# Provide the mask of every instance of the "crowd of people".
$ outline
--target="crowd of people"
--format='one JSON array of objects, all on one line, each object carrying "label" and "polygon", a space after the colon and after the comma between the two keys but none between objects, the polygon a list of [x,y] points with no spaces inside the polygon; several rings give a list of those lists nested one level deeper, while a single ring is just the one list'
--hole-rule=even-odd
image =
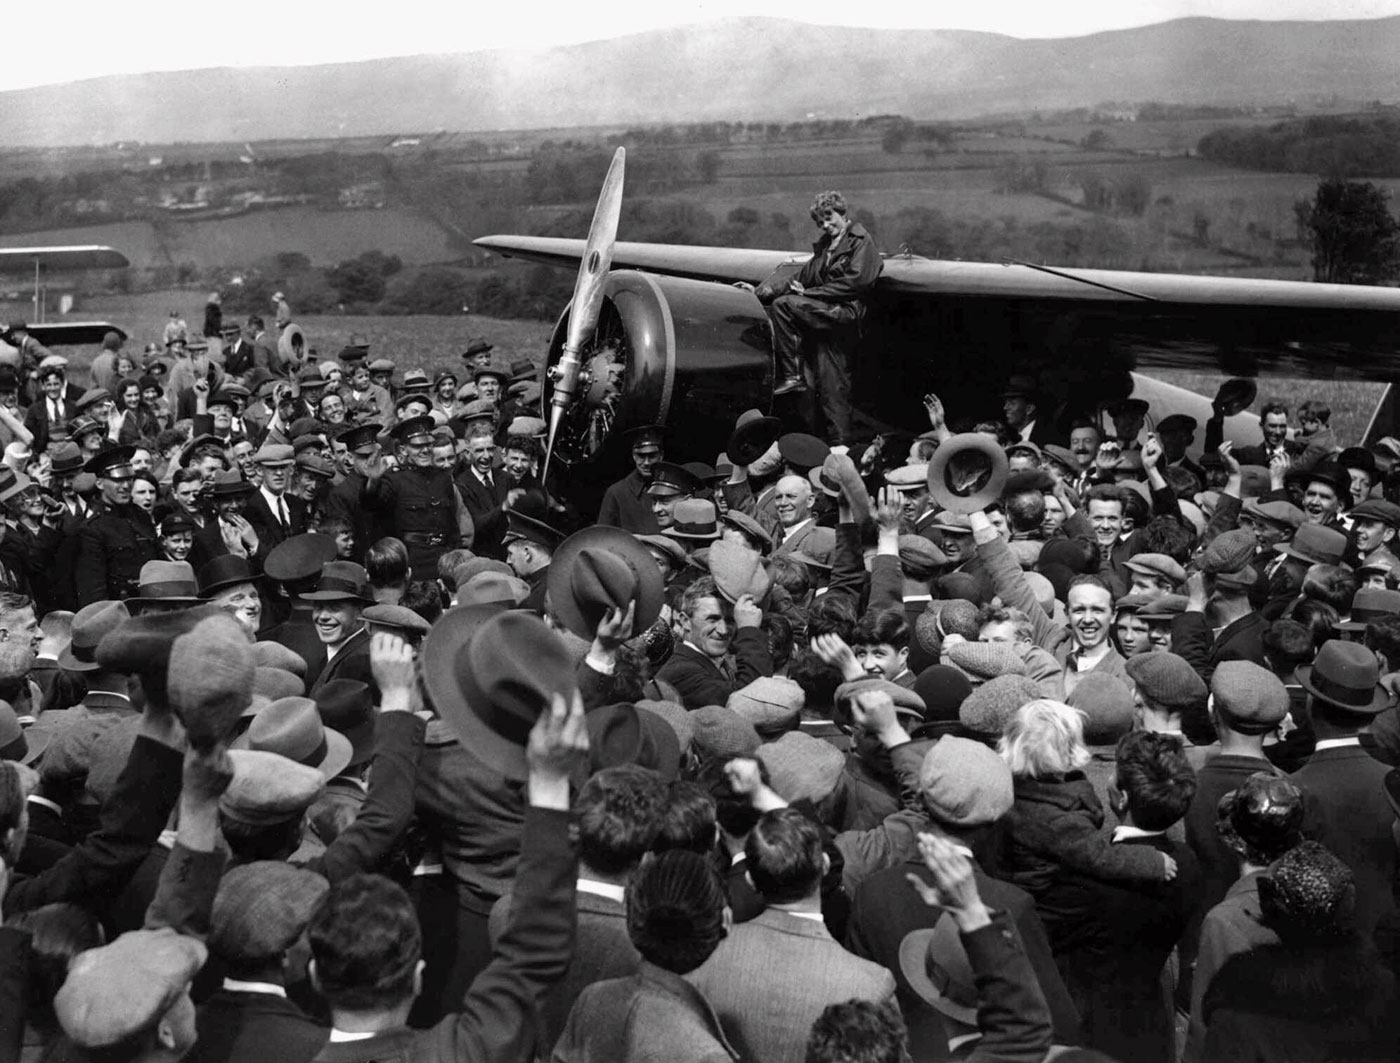
[{"label": "crowd of people", "polygon": [[1227,382],[1206,425],[1126,399],[1096,417],[1057,424],[1031,376],[1006,382],[1001,420],[957,425],[930,395],[927,432],[832,445],[754,409],[741,414],[713,464],[666,460],[684,445],[658,423],[629,431],[632,471],[605,491],[599,511],[568,527],[539,482],[544,425],[534,360],[503,361],[484,339],[462,353],[463,370],[403,371],[356,339],[333,360],[283,363],[259,320],[244,329],[218,315],[207,347],[177,327],[138,360],[111,335],[84,380],[12,323],[0,376],[0,846],[0,1061],[490,1060],[901,1063],[907,1060],[1370,1061],[1395,1057],[1400,636],[1400,439],[1341,448],[1322,403],[1262,405],[1260,439],[1224,439],[1224,417],[1254,403],[1253,386]]}]

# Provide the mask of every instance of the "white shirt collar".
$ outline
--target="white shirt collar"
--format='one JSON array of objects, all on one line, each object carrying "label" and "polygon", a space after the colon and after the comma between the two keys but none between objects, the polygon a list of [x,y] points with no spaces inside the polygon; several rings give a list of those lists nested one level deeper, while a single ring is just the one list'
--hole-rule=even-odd
[{"label": "white shirt collar", "polygon": [[603,897],[621,903],[625,902],[625,890],[624,886],[582,878],[579,878],[576,883],[576,891]]},{"label": "white shirt collar", "polygon": [[270,492],[265,485],[259,485],[259,490],[267,501],[274,515],[280,517],[280,512],[279,503],[286,498],[285,493],[281,495],[277,495]]},{"label": "white shirt collar", "polygon": [[818,912],[811,912],[793,911],[785,909],[774,909],[786,915],[819,923],[824,924],[824,917],[822,913]]},{"label": "white shirt collar", "polygon": [[1316,742],[1314,752],[1321,751],[1325,749],[1338,748],[1359,745],[1360,741],[1358,736],[1352,736],[1350,737],[1320,740]]},{"label": "white shirt collar", "polygon": [[1126,840],[1141,838],[1157,837],[1167,833],[1163,831],[1154,831],[1146,830],[1130,825],[1123,824],[1115,827],[1112,838],[1114,843]]},{"label": "white shirt collar", "polygon": [[330,1043],[343,1043],[363,1041],[376,1036],[376,1032],[346,1032],[332,1027],[329,1036]]},{"label": "white shirt collar", "polygon": [[807,525],[811,523],[813,518],[809,517],[805,519],[789,528],[783,529],[783,541],[785,542],[800,531]]},{"label": "white shirt collar", "polygon": [[287,995],[285,988],[278,984],[256,981],[247,981],[226,977],[223,981],[222,989],[235,992],[260,993],[277,996],[286,999]]}]

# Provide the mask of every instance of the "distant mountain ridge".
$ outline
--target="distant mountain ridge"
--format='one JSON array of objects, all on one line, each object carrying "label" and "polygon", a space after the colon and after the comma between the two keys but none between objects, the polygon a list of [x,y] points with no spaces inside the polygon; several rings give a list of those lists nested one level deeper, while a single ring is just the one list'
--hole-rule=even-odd
[{"label": "distant mountain ridge", "polygon": [[1029,40],[971,31],[851,29],[764,18],[737,18],[555,48],[404,57],[306,67],[234,68],[115,76],[0,93],[0,136],[7,145],[55,146],[135,140],[155,143],[365,135],[442,129],[477,130],[708,120],[794,120],[812,113],[844,119],[879,113],[954,119],[1007,111],[1087,106],[1109,99],[1190,103],[1274,104],[1318,96],[1395,101],[1399,95],[1400,16],[1377,20],[1245,21],[1193,18],[1074,38]]}]

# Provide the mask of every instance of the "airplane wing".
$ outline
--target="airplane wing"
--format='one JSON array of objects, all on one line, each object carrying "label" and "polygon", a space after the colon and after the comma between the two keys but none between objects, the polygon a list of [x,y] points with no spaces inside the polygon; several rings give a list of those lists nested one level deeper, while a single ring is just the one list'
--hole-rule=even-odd
[{"label": "airplane wing", "polygon": [[126,256],[113,248],[100,245],[0,248],[0,274],[33,274],[36,264],[46,270],[60,271],[123,268],[130,264]]},{"label": "airplane wing", "polygon": [[[1266,372],[1292,377],[1342,378],[1400,382],[1400,289],[1290,281],[1049,267],[1029,264],[941,261],[904,255],[887,257],[873,299],[891,305],[936,307],[942,328],[994,318],[1004,326],[987,332],[1037,344],[1053,356],[1055,349],[1107,343],[1136,370],[1183,367],[1251,377]],[[613,267],[698,280],[758,283],[781,264],[805,261],[806,253],[620,242],[614,249]],[[474,242],[504,255],[575,269],[582,255],[583,240],[518,236],[489,236]]]}]

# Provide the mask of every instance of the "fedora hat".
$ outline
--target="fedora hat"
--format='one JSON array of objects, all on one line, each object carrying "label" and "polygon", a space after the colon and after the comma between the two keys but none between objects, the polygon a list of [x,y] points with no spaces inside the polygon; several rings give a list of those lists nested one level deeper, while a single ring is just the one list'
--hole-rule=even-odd
[{"label": "fedora hat", "polygon": [[1257,385],[1254,380],[1243,378],[1232,378],[1223,382],[1217,391],[1213,405],[1226,416],[1236,415],[1251,406],[1257,396]]},{"label": "fedora hat", "polygon": [[1335,565],[1341,563],[1347,546],[1347,536],[1338,530],[1317,524],[1303,524],[1297,529],[1291,541],[1274,545],[1274,551],[1310,564],[1324,564]]},{"label": "fedora hat", "polygon": [[717,588],[723,598],[733,603],[746,594],[752,595],[755,601],[762,602],[772,588],[772,577],[765,567],[761,554],[745,545],[720,539],[709,548],[709,567]]},{"label": "fedora hat", "polygon": [[97,670],[100,666],[96,656],[97,648],[104,636],[129,619],[132,615],[124,603],[110,600],[91,603],[78,611],[73,617],[70,643],[60,653],[57,659],[60,667],[67,670],[84,672]]},{"label": "fedora hat", "polygon": [[760,544],[760,552],[766,554],[772,547],[772,536],[759,522],[749,515],[736,509],[730,509],[720,517],[721,523],[740,531],[752,541]]},{"label": "fedora hat", "polygon": [[326,780],[332,778],[346,768],[352,761],[352,744],[350,738],[323,725],[316,702],[307,697],[291,696],[275,700],[254,717],[247,730],[232,743],[231,748],[275,753],[295,762],[318,770]]},{"label": "fedora hat", "polygon": [[0,701],[0,760],[12,761],[27,765],[31,764],[41,756],[53,738],[52,731],[38,729],[24,730],[11,705],[6,701]]},{"label": "fedora hat", "polygon": [[965,433],[950,437],[939,446],[929,464],[928,483],[930,495],[944,510],[965,514],[981,510],[1000,497],[1008,475],[1008,460],[1005,452],[991,437],[978,433]]},{"label": "fedora hat", "polygon": [[[805,470],[822,465],[831,449],[825,441],[809,433],[791,432],[779,437],[777,442],[779,453],[783,461],[797,469]],[[730,450],[731,460],[733,455]]]},{"label": "fedora hat", "polygon": [[779,418],[763,415],[758,409],[749,409],[740,414],[736,421],[726,447],[726,452],[733,463],[747,466],[759,457],[782,435],[783,423]]},{"label": "fedora hat", "polygon": [[1330,640],[1322,646],[1312,664],[1299,666],[1294,673],[1299,684],[1315,699],[1348,713],[1373,716],[1389,707],[1393,699],[1389,691],[1380,684],[1379,662],[1374,653],[1359,643]]},{"label": "fedora hat", "polygon": [[374,599],[365,569],[357,563],[341,561],[332,561],[324,564],[315,589],[299,595],[305,600],[318,601],[356,600],[371,603]]},{"label": "fedora hat", "polygon": [[712,502],[702,499],[686,499],[677,503],[672,512],[672,526],[664,530],[663,534],[679,539],[704,541],[718,539],[720,535],[718,524],[718,511]]},{"label": "fedora hat", "polygon": [[978,997],[975,979],[957,928],[952,916],[946,911],[941,911],[933,928],[912,931],[902,939],[899,950],[900,969],[912,989],[923,1001],[942,1014],[965,1026],[977,1027]]},{"label": "fedora hat", "polygon": [[193,568],[187,562],[147,561],[140,570],[137,595],[125,601],[133,615],[149,605],[174,606],[185,606],[203,604],[198,595],[198,587]]},{"label": "fedora hat", "polygon": [[493,571],[481,571],[457,587],[457,603],[462,606],[492,604],[513,608],[520,605],[530,596],[530,585],[515,576]]},{"label": "fedora hat", "polygon": [[636,601],[634,632],[645,631],[659,616],[664,594],[664,585],[657,565],[647,548],[634,535],[617,528],[593,525],[567,538],[554,553],[547,577],[547,592],[551,609],[565,629],[582,638],[592,641],[599,623],[610,608],[626,609],[628,601]]},{"label": "fedora hat", "polygon": [[331,731],[344,736],[351,743],[351,757],[347,766],[354,767],[365,763],[373,756],[375,744],[376,716],[373,694],[368,684],[354,679],[332,679],[314,692],[314,703],[323,725]]},{"label": "fedora hat", "polygon": [[519,611],[503,611],[493,605],[451,608],[434,626],[425,640],[420,657],[424,686],[433,707],[470,754],[515,781],[527,778],[525,749],[531,729],[554,695],[575,691],[575,661],[562,640],[534,615]]},{"label": "fedora hat", "polygon": [[644,545],[662,553],[672,565],[678,568],[685,566],[687,562],[687,556],[684,548],[674,539],[662,534],[635,534],[638,541]]},{"label": "fedora hat", "polygon": [[1355,592],[1350,613],[1350,620],[1335,625],[1339,630],[1352,632],[1364,631],[1371,621],[1385,617],[1400,614],[1400,591],[1362,587]]},{"label": "fedora hat", "polygon": [[668,781],[676,778],[679,772],[680,742],[675,730],[664,718],[656,713],[629,703],[620,703],[592,709],[585,717],[589,736],[589,757],[590,773],[622,765],[633,764],[655,771]]},{"label": "fedora hat", "polygon": [[231,554],[214,558],[202,567],[199,574],[199,594],[201,598],[208,598],[217,591],[227,587],[253,582],[256,578],[252,565],[245,557]]}]

